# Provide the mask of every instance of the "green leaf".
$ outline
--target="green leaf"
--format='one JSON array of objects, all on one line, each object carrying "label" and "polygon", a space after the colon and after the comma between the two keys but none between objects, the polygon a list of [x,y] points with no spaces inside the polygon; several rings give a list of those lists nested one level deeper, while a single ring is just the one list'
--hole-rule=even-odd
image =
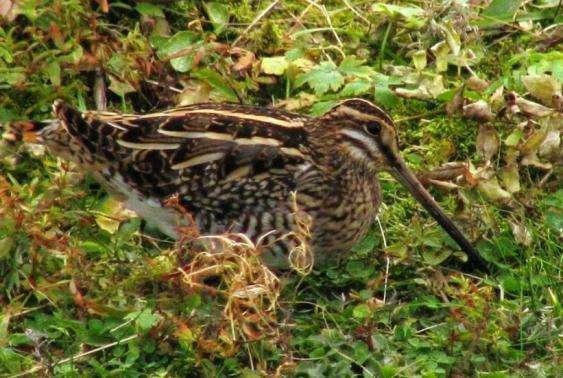
[{"label": "green leaf", "polygon": [[8,342],[9,330],[10,319],[11,317],[9,311],[3,311],[3,313],[0,313],[0,347],[6,346],[7,342]]},{"label": "green leaf", "polygon": [[118,229],[121,222],[130,217],[131,212],[124,209],[122,204],[114,197],[109,196],[100,201],[97,207],[95,217],[96,222],[100,228],[114,235]]},{"label": "green leaf", "polygon": [[418,29],[425,25],[426,21],[425,11],[421,8],[416,6],[403,6],[391,4],[383,3],[377,3],[372,5],[372,10],[376,13],[381,13],[385,15],[394,20],[401,20],[405,22],[405,27],[409,28]]},{"label": "green leaf", "polygon": [[8,236],[1,239],[0,240],[0,261],[4,259],[9,256],[10,252],[15,244],[15,243],[14,239],[10,236]]},{"label": "green leaf", "polygon": [[380,243],[380,239],[378,235],[374,232],[369,232],[366,236],[357,243],[351,250],[356,254],[361,255],[365,255],[373,251]]},{"label": "green leaf", "polygon": [[412,56],[413,63],[416,69],[416,70],[421,71],[426,67],[427,63],[426,51],[424,50],[420,50],[415,52]]},{"label": "green leaf", "polygon": [[59,60],[60,63],[67,62],[73,64],[78,64],[81,60],[84,55],[84,51],[82,47],[83,46],[78,45],[70,52],[66,55],[61,56]]},{"label": "green leaf", "polygon": [[556,232],[562,235],[563,231],[563,211],[556,209],[550,209],[546,211],[545,216],[545,221],[546,225]]},{"label": "green leaf", "polygon": [[335,101],[320,101],[313,104],[309,112],[312,116],[318,116],[324,114],[335,106],[337,102]]},{"label": "green leaf", "polygon": [[377,73],[374,78],[375,83],[374,94],[374,98],[376,102],[387,109],[390,109],[396,106],[399,102],[399,100],[395,93],[389,88],[389,84],[394,84],[393,78],[389,77],[389,76]]},{"label": "green leaf", "polygon": [[560,189],[546,198],[544,202],[548,207],[544,214],[545,224],[560,235],[563,233],[563,189]]},{"label": "green leaf", "polygon": [[16,68],[6,69],[0,68],[0,83],[5,83],[9,85],[14,85],[21,82],[25,81],[26,77],[24,68],[17,67]]},{"label": "green leaf", "polygon": [[521,188],[520,183],[520,179],[518,167],[516,164],[511,164],[504,167],[503,168],[500,176],[504,187],[508,192],[512,194],[518,192]]},{"label": "green leaf", "polygon": [[520,141],[522,140],[523,136],[523,131],[519,129],[515,129],[512,133],[508,135],[509,136],[505,139],[505,143],[507,146],[511,146],[513,147],[517,146]]},{"label": "green leaf", "polygon": [[13,56],[11,51],[1,46],[0,47],[0,58],[4,60],[5,62],[9,64],[13,62]]},{"label": "green leaf", "polygon": [[116,238],[123,242],[129,241],[134,234],[139,230],[141,222],[141,218],[131,218],[120,225],[118,230],[116,233]]},{"label": "green leaf", "polygon": [[125,81],[123,81],[112,75],[110,75],[110,84],[108,88],[110,90],[121,97],[124,97],[126,94],[136,92],[136,89],[129,83]]},{"label": "green leaf", "polygon": [[505,204],[509,202],[512,198],[512,195],[500,186],[496,177],[493,177],[487,180],[484,179],[479,181],[477,188],[488,199],[494,202]]},{"label": "green leaf", "polygon": [[371,310],[367,304],[360,304],[356,306],[355,306],[352,313],[352,316],[357,319],[361,320],[366,319],[371,316],[372,311]]},{"label": "green leaf", "polygon": [[264,57],[261,62],[261,71],[266,74],[279,76],[283,74],[286,70],[288,68],[289,64],[288,60],[283,56],[279,56],[275,57]]},{"label": "green leaf", "polygon": [[224,97],[225,100],[234,102],[238,101],[238,97],[233,89],[229,85],[222,76],[215,71],[208,69],[200,69],[200,70],[193,72],[192,76],[203,81],[207,83]]},{"label": "green leaf", "polygon": [[331,62],[324,62],[319,65],[308,72],[298,75],[295,83],[297,88],[307,83],[312,88],[316,95],[320,96],[330,90],[334,91],[338,91],[344,83],[344,77]]},{"label": "green leaf", "polygon": [[222,3],[218,2],[203,2],[203,5],[209,18],[214,27],[215,33],[220,33],[228,23],[229,19],[229,10],[228,6]]},{"label": "green leaf", "polygon": [[135,7],[135,8],[138,12],[144,16],[151,17],[165,17],[165,14],[163,12],[161,7],[155,4],[142,2],[143,3],[138,3]]},{"label": "green leaf", "polygon": [[450,23],[445,24],[440,24],[439,27],[443,32],[445,36],[447,44],[449,48],[454,56],[458,56],[461,50],[461,38],[455,27]]},{"label": "green leaf", "polygon": [[353,357],[356,363],[360,364],[361,365],[362,364],[370,358],[371,354],[371,353],[367,345],[363,342],[357,341],[359,342],[354,343],[353,346]]},{"label": "green leaf", "polygon": [[346,270],[353,278],[362,279],[366,279],[370,277],[374,272],[374,268],[370,266],[366,266],[365,262],[357,260],[350,260],[346,265]]},{"label": "green leaf", "polygon": [[87,240],[80,243],[80,249],[81,249],[85,252],[91,256],[98,256],[104,254],[107,249],[107,247],[101,244],[96,241]]},{"label": "green leaf", "polygon": [[522,4],[522,0],[492,0],[488,7],[484,10],[482,14],[482,19],[477,23],[481,26],[489,27],[507,23],[508,22],[512,22],[515,15],[518,10]]},{"label": "green leaf", "polygon": [[192,68],[193,62],[193,48],[199,37],[194,33],[190,31],[181,31],[169,38],[165,38],[161,37],[152,39],[153,43],[157,49],[157,55],[162,59],[170,59],[170,63],[175,70],[179,72],[187,72]]},{"label": "green leaf", "polygon": [[33,343],[28,336],[23,333],[12,333],[11,335],[10,333],[8,340],[10,345],[13,346],[29,345],[33,345]]},{"label": "green leaf", "polygon": [[128,71],[129,64],[128,57],[124,54],[113,54],[111,58],[108,60],[107,65],[109,67],[110,71],[116,74],[121,76],[124,72]]},{"label": "green leaf", "polygon": [[287,60],[292,61],[306,56],[306,52],[303,48],[297,47],[296,47],[285,52],[284,56],[285,56]]},{"label": "green leaf", "polygon": [[435,57],[435,63],[437,72],[443,72],[447,70],[448,65],[448,61],[447,57],[449,52],[450,52],[450,48],[447,41],[440,41],[430,48]]},{"label": "green leaf", "polygon": [[[434,249],[427,251],[423,253],[423,259],[426,264],[434,266],[434,265],[438,265],[447,259],[451,254],[450,250],[443,248],[438,249]],[[424,245],[435,246],[443,245],[443,242],[436,237],[434,238],[430,237],[430,238],[425,237],[422,242]]]},{"label": "green leaf", "polygon": [[370,80],[359,79],[360,80],[355,80],[346,84],[342,90],[340,91],[340,95],[346,97],[362,95],[370,92],[374,84]]},{"label": "green leaf", "polygon": [[134,320],[135,324],[141,331],[145,332],[149,330],[157,323],[160,318],[157,314],[153,314],[151,310],[147,308],[141,311],[136,311],[129,314],[125,316],[125,320]]},{"label": "green leaf", "polygon": [[346,56],[342,61],[339,66],[338,70],[342,73],[349,76],[354,76],[367,79],[371,77],[375,72],[373,68],[368,66],[364,65],[365,61],[356,59],[354,56]]},{"label": "green leaf", "polygon": [[54,86],[60,86],[61,84],[61,71],[60,66],[58,62],[52,62],[46,67],[45,71],[49,78],[49,79]]},{"label": "green leaf", "polygon": [[547,53],[537,53],[533,52],[531,53],[527,52],[523,55],[529,59],[529,65],[527,70],[529,74],[551,73],[552,76],[561,83],[563,80],[563,52],[559,51],[551,51]]},{"label": "green leaf", "polygon": [[551,206],[555,207],[559,209],[563,209],[563,189],[559,189],[554,193],[551,194],[547,197],[546,197],[544,201],[547,206]]}]

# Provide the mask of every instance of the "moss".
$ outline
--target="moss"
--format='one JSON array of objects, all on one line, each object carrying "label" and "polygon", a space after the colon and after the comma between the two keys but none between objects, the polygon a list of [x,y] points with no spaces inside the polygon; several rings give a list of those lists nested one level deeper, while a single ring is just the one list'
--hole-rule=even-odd
[{"label": "moss", "polygon": [[282,46],[282,32],[279,26],[272,20],[268,20],[263,24],[259,30],[252,39],[255,41],[256,51],[261,54],[268,55],[273,55],[277,54],[280,50]]}]

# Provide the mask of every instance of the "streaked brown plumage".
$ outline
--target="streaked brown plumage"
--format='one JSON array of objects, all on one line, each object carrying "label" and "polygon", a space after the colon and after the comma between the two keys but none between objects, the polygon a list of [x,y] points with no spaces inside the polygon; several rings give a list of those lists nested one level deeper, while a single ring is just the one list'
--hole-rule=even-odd
[{"label": "streaked brown plumage", "polygon": [[[53,107],[58,121],[34,131],[39,142],[48,146],[53,153],[74,161],[91,172],[113,192],[119,194],[133,210],[172,237],[177,237],[177,226],[185,216],[176,210],[163,206],[165,200],[176,194],[181,206],[192,215],[202,233],[242,232],[254,240],[264,233],[274,231],[268,238],[272,240],[295,229],[291,192],[295,192],[296,206],[311,217],[311,245],[317,262],[329,255],[344,253],[366,234],[376,216],[381,199],[377,172],[386,170],[398,178],[458,243],[469,256],[469,265],[485,269],[485,265],[475,250],[455,226],[443,213],[400,158],[393,122],[385,112],[364,99],[345,100],[322,117],[313,118],[273,109],[231,104],[199,104],[146,115],[125,115],[103,112],[81,112],[58,100]],[[278,267],[287,265],[287,253],[291,247],[291,238],[274,244],[264,255],[266,263]]]}]

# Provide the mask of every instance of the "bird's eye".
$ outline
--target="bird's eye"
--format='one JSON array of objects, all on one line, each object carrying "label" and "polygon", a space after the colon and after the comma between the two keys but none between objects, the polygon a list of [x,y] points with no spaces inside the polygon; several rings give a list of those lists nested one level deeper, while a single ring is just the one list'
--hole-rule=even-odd
[{"label": "bird's eye", "polygon": [[372,122],[365,125],[365,129],[368,134],[374,135],[378,135],[380,131],[380,127],[379,123],[375,122]]}]

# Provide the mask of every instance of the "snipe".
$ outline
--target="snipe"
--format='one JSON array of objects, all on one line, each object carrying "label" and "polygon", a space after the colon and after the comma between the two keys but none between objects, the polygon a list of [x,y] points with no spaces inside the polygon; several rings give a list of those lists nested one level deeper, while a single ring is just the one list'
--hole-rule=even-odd
[{"label": "snipe", "polygon": [[[474,248],[409,170],[400,156],[393,121],[384,111],[366,100],[353,99],[344,101],[323,116],[315,118],[268,108],[230,104],[201,104],[181,107],[158,113],[142,115],[129,115],[95,111],[81,112],[59,100],[52,105],[57,121],[45,126],[35,123],[23,133],[44,144],[55,154],[75,162],[124,199],[128,207],[172,237],[178,237],[177,226],[185,216],[182,211],[162,205],[166,199],[176,195],[179,203],[193,218],[202,233],[241,232],[255,240],[264,233],[275,230],[269,237],[274,238],[295,229],[294,200],[299,209],[308,214],[311,220],[311,246],[317,262],[329,255],[345,253],[366,234],[375,218],[381,201],[377,172],[386,171],[396,177],[449,234],[467,255],[470,268],[486,269],[486,265]],[[264,254],[265,261],[274,266],[287,266],[287,254],[292,239],[284,239],[273,244]]]}]

